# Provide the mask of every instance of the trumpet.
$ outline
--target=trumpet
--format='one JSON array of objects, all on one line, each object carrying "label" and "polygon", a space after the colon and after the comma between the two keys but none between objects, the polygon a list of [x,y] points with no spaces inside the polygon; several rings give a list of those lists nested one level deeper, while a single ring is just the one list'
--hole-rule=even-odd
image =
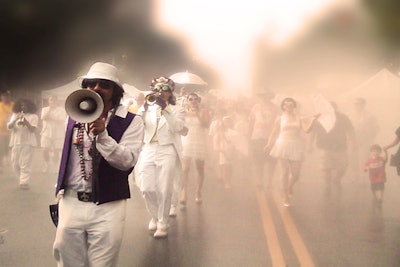
[{"label": "trumpet", "polygon": [[146,94],[145,100],[148,105],[154,105],[156,102],[157,98],[161,96],[162,95],[158,92],[155,92],[151,93],[147,95]]},{"label": "trumpet", "polygon": [[25,118],[24,113],[22,110],[21,112],[18,119],[16,123],[18,126],[24,126],[25,122],[24,124]]}]

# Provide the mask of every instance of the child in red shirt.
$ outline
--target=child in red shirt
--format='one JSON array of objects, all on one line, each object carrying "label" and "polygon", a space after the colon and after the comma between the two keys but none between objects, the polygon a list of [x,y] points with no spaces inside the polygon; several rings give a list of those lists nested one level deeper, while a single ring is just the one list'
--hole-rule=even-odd
[{"label": "child in red shirt", "polygon": [[379,206],[381,206],[382,202],[384,188],[384,184],[386,180],[385,166],[387,162],[387,154],[386,150],[382,150],[381,146],[375,144],[370,147],[370,158],[366,161],[364,167],[364,171],[369,171],[369,178],[371,185],[371,189],[376,201]]}]

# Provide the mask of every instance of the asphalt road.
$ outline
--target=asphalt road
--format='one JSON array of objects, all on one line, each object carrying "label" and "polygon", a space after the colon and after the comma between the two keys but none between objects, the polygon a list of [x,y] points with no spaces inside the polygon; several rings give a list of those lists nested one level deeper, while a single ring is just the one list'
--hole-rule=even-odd
[{"label": "asphalt road", "polygon": [[[400,188],[400,178],[388,167],[388,177],[382,210],[375,209],[371,201],[371,193],[367,182],[360,180],[354,181],[347,175],[340,192],[326,193],[314,160],[310,157],[304,164],[301,180],[296,186],[292,207],[282,207],[277,176],[273,188],[256,189],[247,168],[239,164],[235,166],[231,190],[226,190],[216,178],[214,170],[208,165],[202,205],[196,204],[193,196],[189,197],[186,209],[179,209],[177,217],[171,219],[168,239],[156,240],[148,233],[147,226],[150,218],[146,211],[142,197],[135,186],[131,186],[132,198],[128,202],[128,210],[125,234],[120,254],[119,266],[124,267],[171,266],[171,267],[190,266],[222,267],[227,266],[385,266],[400,266],[400,213],[398,208]],[[37,149],[34,165],[35,172],[32,178],[30,190],[21,190],[9,166],[0,171],[0,266],[21,267],[30,266],[34,267],[55,266],[52,251],[55,229],[49,216],[48,205],[53,202],[54,188],[56,173],[41,173],[41,150]],[[191,191],[194,191],[194,179],[190,179]]]}]

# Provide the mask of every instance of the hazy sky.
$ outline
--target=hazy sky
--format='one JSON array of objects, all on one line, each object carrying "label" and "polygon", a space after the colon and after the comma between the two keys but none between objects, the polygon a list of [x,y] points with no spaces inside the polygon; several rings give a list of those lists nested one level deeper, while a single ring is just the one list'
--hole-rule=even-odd
[{"label": "hazy sky", "polygon": [[244,1],[210,0],[159,0],[160,4],[158,12],[159,23],[164,30],[175,31],[185,36],[190,40],[194,57],[211,65],[218,70],[224,83],[224,87],[233,90],[241,90],[245,88],[249,89],[251,66],[250,52],[253,41],[260,36],[267,42],[278,47],[287,44],[295,36],[301,34],[309,25],[339,0],[248,0]]}]

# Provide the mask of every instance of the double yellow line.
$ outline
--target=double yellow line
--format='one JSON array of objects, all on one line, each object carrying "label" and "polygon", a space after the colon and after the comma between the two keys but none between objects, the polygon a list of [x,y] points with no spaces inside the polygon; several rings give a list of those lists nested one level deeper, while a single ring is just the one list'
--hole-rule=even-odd
[{"label": "double yellow line", "polygon": [[[282,250],[271,214],[264,192],[258,189],[257,189],[256,193],[260,211],[265,235],[271,258],[272,266],[278,266],[276,267],[286,266]],[[278,210],[285,228],[298,260],[301,266],[311,267],[315,266],[310,254],[301,237],[295,225],[288,209],[283,206],[277,193],[273,191],[273,197],[274,203]]]}]

